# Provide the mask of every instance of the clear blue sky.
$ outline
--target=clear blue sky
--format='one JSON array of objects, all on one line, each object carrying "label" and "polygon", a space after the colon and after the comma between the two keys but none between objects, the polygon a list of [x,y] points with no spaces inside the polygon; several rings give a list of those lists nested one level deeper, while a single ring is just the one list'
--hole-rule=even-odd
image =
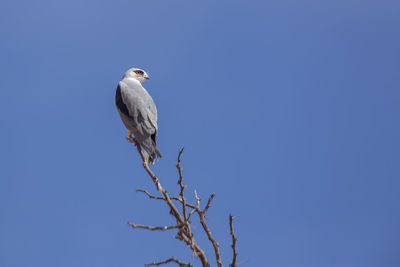
[{"label": "clear blue sky", "polygon": [[[188,248],[173,238],[174,232],[159,233],[129,229],[125,221],[154,225],[173,224],[164,203],[149,200],[134,191],[137,187],[154,191],[154,187],[142,168],[136,150],[123,138],[127,135],[114,106],[115,88],[124,71],[132,66],[144,68],[152,78],[144,84],[155,100],[159,113],[159,147],[164,156],[153,168],[170,193],[176,192],[176,155],[181,146],[187,147],[183,157],[184,174],[189,193],[195,188],[204,200],[213,192],[217,194],[209,213],[209,224],[220,243],[224,262],[231,258],[228,215],[234,213],[238,238],[239,262],[245,261],[245,266],[301,267],[400,267],[400,75],[400,5],[398,1],[296,1],[292,0],[250,1],[164,1],[23,0],[19,1],[3,0],[0,4],[0,125],[0,267],[130,267],[175,256],[185,260],[193,259]],[[196,225],[199,240],[209,254],[213,251]]]}]

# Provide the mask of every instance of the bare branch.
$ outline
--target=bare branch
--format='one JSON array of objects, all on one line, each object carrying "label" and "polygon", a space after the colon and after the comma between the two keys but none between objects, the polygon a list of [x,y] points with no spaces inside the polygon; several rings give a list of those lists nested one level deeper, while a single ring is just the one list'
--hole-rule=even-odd
[{"label": "bare branch", "polygon": [[185,263],[173,257],[170,258],[164,261],[158,262],[154,262],[149,264],[145,264],[145,266],[158,266],[164,264],[166,264],[170,262],[174,262],[178,264],[179,266],[184,267],[192,267],[194,266],[190,263]]},{"label": "bare branch", "polygon": [[[170,197],[165,189],[161,185],[158,179],[148,166],[140,146],[135,139],[128,139],[130,142],[135,144],[142,159],[143,166],[155,185],[157,190],[162,196],[155,196],[151,194],[146,190],[138,189],[135,191],[144,193],[151,199],[164,200],[170,209],[170,214],[176,219],[176,225],[164,226],[152,226],[128,223],[132,228],[140,228],[150,230],[159,230],[164,231],[172,229],[178,229],[177,235],[174,237],[186,243],[189,246],[195,255],[200,258],[203,267],[211,267],[206,257],[205,253],[195,240],[191,228],[190,218],[194,213],[198,214],[201,225],[213,247],[218,267],[223,267],[218,243],[213,236],[206,222],[206,214],[211,206],[212,201],[216,195],[213,193],[211,194],[204,209],[201,210],[200,205],[201,200],[198,195],[196,189],[194,192],[196,202],[195,205],[188,203],[185,198],[184,193],[185,187],[183,183],[183,177],[181,165],[181,158],[184,148],[179,151],[176,166],[179,175],[177,183],[180,189],[179,197]],[[236,243],[237,239],[234,233],[233,224],[233,216],[230,214],[230,231],[232,238],[232,242],[233,258],[230,267],[237,267],[236,258],[237,258]],[[173,257],[164,261],[147,264],[145,266],[156,266],[173,262],[177,263],[180,266],[186,266],[193,267],[192,263],[184,263]],[[182,213],[178,210],[173,201],[178,201],[182,206]],[[193,209],[189,213],[187,208]]]},{"label": "bare branch", "polygon": [[202,200],[198,197],[197,192],[195,189],[194,191],[196,202],[196,210],[200,210],[200,200]]},{"label": "bare branch", "polygon": [[223,267],[219,250],[219,245],[218,243],[213,236],[210,230],[205,221],[205,213],[199,210],[197,210],[197,214],[198,213],[200,218],[200,222],[203,228],[206,233],[208,238],[212,244],[213,246],[216,258],[217,264],[218,267]]},{"label": "bare branch", "polygon": [[189,213],[188,218],[188,222],[190,219],[190,218],[192,215],[194,213],[198,210],[194,209]]},{"label": "bare branch", "polygon": [[180,188],[179,198],[182,204],[182,211],[185,222],[187,221],[186,206],[186,201],[184,195],[184,191],[185,187],[182,182],[183,180],[182,169],[180,165],[181,161],[181,156],[183,152],[184,148],[183,146],[182,149],[179,151],[178,155],[176,168],[178,169],[179,177],[177,184],[181,187]]},{"label": "bare branch", "polygon": [[219,245],[218,243],[212,235],[211,231],[205,221],[205,213],[208,209],[210,206],[211,202],[215,195],[214,193],[211,195],[205,208],[204,211],[201,211],[200,206],[200,199],[197,194],[197,190],[194,190],[196,201],[196,212],[198,213],[200,220],[200,222],[208,238],[212,244],[214,249],[215,254],[218,267],[222,267],[222,263],[220,254],[219,249]]},{"label": "bare branch", "polygon": [[165,231],[167,230],[174,229],[182,227],[181,225],[177,225],[163,226],[151,226],[138,224],[134,224],[130,222],[127,222],[127,224],[133,228],[138,228],[150,230],[154,231],[157,230]]},{"label": "bare branch", "polygon": [[172,202],[170,197],[169,197],[168,193],[161,185],[158,179],[155,175],[150,169],[146,161],[140,146],[135,139],[129,140],[131,139],[127,139],[132,143],[134,143],[138,151],[138,152],[142,159],[142,164],[144,168],[149,175],[155,185],[157,190],[163,195],[165,201],[170,208],[171,210],[170,209],[171,214],[175,217],[178,223],[181,224],[183,223],[183,220],[179,212],[175,206]]},{"label": "bare branch", "polygon": [[[152,195],[146,190],[138,188],[137,190],[136,188],[136,192],[141,192],[146,194],[150,199],[163,200],[165,199],[162,197],[160,197]],[[189,203],[186,203],[186,206],[190,208],[195,209],[196,206]],[[170,197],[171,201],[172,200],[178,201],[182,203],[181,199],[180,199],[176,197]]]},{"label": "bare branch", "polygon": [[237,239],[234,232],[233,223],[234,215],[233,217],[230,213],[229,219],[230,229],[230,233],[232,237],[232,245],[231,245],[233,252],[233,257],[232,261],[230,265],[231,267],[235,267],[239,265],[236,264],[237,253],[236,248],[236,243]]},{"label": "bare branch", "polygon": [[[151,195],[147,190],[142,189],[138,188],[137,190],[136,188],[136,192],[140,192],[144,193],[151,199],[164,200],[164,198],[163,197],[159,197]],[[171,199],[173,199],[172,197]],[[178,200],[177,198],[176,200]]]},{"label": "bare branch", "polygon": [[207,204],[203,211],[204,214],[207,212],[210,207],[211,203],[211,202],[215,196],[215,192],[214,194],[213,192],[208,200]]},{"label": "bare branch", "polygon": [[[177,225],[181,226],[176,237],[180,240],[184,241],[192,250],[197,257],[199,257],[202,263],[203,267],[208,267],[210,266],[204,251],[201,248],[194,239],[193,235],[190,229],[190,224],[187,219],[185,214],[183,218],[182,218],[181,214],[172,201],[171,197],[169,196],[167,191],[162,187],[158,179],[149,167],[146,161],[140,146],[135,139],[129,139],[128,137],[128,141],[135,144],[138,152],[142,159],[142,164],[144,168],[152,180],[156,187],[157,191],[163,196],[162,198],[170,208],[170,214],[176,218]],[[150,198],[159,199],[159,197],[155,197],[151,195],[145,190],[138,190],[147,194]],[[178,199],[183,205],[183,210],[185,210],[187,205],[183,199]],[[178,165],[180,160],[180,156],[184,150],[182,148],[178,157]],[[182,195],[183,197],[183,189],[181,187]],[[195,206],[192,207],[195,208]]]}]

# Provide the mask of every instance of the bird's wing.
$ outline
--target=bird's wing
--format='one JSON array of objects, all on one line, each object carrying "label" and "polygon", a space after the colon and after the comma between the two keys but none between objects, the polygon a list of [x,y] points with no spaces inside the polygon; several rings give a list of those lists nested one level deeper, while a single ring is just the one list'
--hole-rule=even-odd
[{"label": "bird's wing", "polygon": [[130,120],[131,125],[144,137],[148,137],[156,134],[157,128],[157,112],[156,107],[153,100],[146,90],[138,83],[132,82],[127,82],[123,80],[118,84],[117,93],[117,103],[118,101],[118,94],[120,94],[120,99],[121,103],[117,105],[121,112],[125,114]]}]

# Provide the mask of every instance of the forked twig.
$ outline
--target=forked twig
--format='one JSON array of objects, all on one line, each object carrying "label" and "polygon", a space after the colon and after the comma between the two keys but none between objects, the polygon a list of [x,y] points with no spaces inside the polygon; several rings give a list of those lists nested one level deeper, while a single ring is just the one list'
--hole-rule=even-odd
[{"label": "forked twig", "polygon": [[[136,192],[141,192],[147,195],[150,199],[163,200],[165,199],[162,197],[160,197],[152,195],[146,190],[138,188],[137,190],[136,188]],[[170,197],[171,200],[177,201],[181,202],[180,198],[176,197]],[[186,206],[190,208],[195,209],[195,206],[189,203],[186,203]]]},{"label": "forked twig", "polygon": [[205,221],[205,212],[198,209],[197,212],[199,216],[200,220],[200,222],[208,238],[212,244],[214,249],[214,252],[216,257],[217,265],[219,267],[223,267],[219,250],[219,245],[218,243],[213,236],[210,229]]}]

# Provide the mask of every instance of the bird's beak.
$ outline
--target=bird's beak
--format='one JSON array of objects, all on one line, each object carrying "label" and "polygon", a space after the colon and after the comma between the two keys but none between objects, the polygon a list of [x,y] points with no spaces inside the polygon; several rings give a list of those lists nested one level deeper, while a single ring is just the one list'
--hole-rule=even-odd
[{"label": "bird's beak", "polygon": [[147,80],[151,79],[150,78],[147,74],[143,77]]}]

